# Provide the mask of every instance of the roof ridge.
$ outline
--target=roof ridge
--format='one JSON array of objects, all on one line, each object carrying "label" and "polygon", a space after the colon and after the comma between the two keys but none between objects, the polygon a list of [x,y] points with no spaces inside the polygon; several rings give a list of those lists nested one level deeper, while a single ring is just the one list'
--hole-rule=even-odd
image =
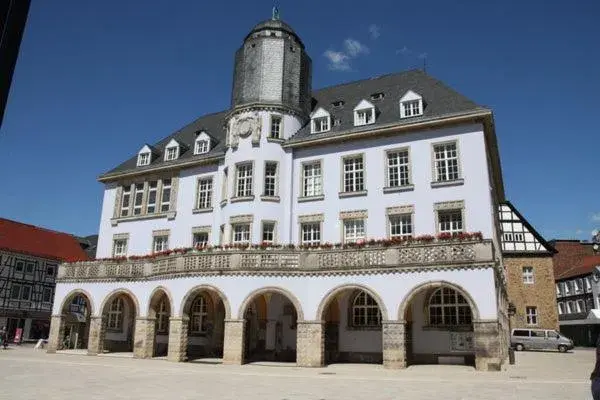
[{"label": "roof ridge", "polygon": [[417,68],[413,68],[408,70],[393,72],[377,76],[373,76],[373,77],[344,82],[337,84],[316,89],[314,89],[312,94],[322,91],[344,86],[349,85],[353,85],[362,82],[385,78],[386,77],[406,74],[416,72],[420,72],[427,75]]}]

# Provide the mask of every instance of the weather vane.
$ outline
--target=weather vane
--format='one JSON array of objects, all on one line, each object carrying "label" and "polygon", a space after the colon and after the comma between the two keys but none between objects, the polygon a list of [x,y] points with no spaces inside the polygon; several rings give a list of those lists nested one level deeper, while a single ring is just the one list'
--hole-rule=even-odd
[{"label": "weather vane", "polygon": [[275,5],[272,10],[272,19],[274,20],[278,20],[280,19],[280,15],[279,10],[277,6],[278,5]]}]

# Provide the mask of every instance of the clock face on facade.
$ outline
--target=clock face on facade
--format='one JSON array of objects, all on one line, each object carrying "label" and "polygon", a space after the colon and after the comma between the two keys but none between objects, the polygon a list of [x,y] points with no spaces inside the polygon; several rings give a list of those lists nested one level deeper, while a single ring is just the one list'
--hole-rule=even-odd
[{"label": "clock face on facade", "polygon": [[238,125],[237,130],[238,135],[242,137],[247,137],[252,131],[253,126],[252,122],[248,119],[244,119],[244,120],[239,121]]}]

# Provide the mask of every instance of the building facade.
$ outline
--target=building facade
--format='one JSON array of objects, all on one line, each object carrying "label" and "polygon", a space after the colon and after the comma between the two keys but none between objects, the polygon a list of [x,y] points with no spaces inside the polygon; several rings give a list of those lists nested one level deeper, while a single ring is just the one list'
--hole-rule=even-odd
[{"label": "building facade", "polygon": [[597,255],[592,243],[582,242],[575,240],[563,240],[554,242],[558,252],[554,259],[556,286],[556,292],[560,329],[563,334],[573,339],[576,346],[595,346],[600,330],[600,255]]},{"label": "building facade", "polygon": [[16,337],[20,340],[35,340],[48,337],[56,277],[59,264],[64,261],[72,261],[87,260],[86,255],[75,238],[70,235],[0,218],[0,327],[6,327],[11,341]]},{"label": "building facade", "polygon": [[503,259],[507,277],[507,288],[509,301],[515,306],[515,312],[511,319],[511,328],[523,328],[532,327],[544,329],[559,329],[553,265],[553,255],[557,252],[533,227],[516,208],[512,203],[507,201],[500,205],[499,214],[500,225],[502,233],[502,245]]},{"label": "building facade", "polygon": [[168,356],[173,362],[208,356],[222,357],[224,363],[241,363],[259,359],[295,361],[299,366],[321,366],[332,361],[377,362],[397,369],[412,363],[467,363],[484,370],[501,368],[507,353],[506,281],[499,242],[497,206],[505,199],[492,113],[420,71],[409,71],[313,91],[311,61],[298,34],[288,25],[276,18],[257,24],[245,38],[236,55],[231,109],[206,115],[153,145],[144,144],[136,155],[99,178],[105,186],[96,261],[60,265],[49,351],[60,350],[69,308],[75,303],[83,313],[89,335],[88,352],[133,351],[136,357]]}]

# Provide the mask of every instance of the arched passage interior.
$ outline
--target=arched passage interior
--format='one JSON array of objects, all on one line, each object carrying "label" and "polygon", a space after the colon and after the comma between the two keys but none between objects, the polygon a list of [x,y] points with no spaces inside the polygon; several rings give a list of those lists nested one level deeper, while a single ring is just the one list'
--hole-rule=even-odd
[{"label": "arched passage interior", "polygon": [[244,311],[244,362],[268,361],[291,362],[296,362],[298,310],[291,299],[283,293],[275,291],[266,291],[254,295],[247,303]]},{"label": "arched passage interior", "polygon": [[203,358],[221,358],[223,355],[224,333],[224,323],[226,315],[225,304],[220,294],[213,290],[206,288],[194,289],[184,300],[183,314],[184,318],[187,322],[187,346],[186,351],[188,360]]},{"label": "arched passage interior", "polygon": [[103,352],[133,352],[136,319],[137,313],[136,302],[128,292],[118,292],[113,294],[105,301],[102,312],[102,321],[104,328],[104,336],[100,338]]},{"label": "arched passage interior", "polygon": [[448,285],[440,284],[423,288],[415,292],[404,309],[406,358],[407,365],[428,364],[448,364],[475,365],[475,360],[473,334],[473,310],[467,295],[461,289]]},{"label": "arched passage interior", "polygon": [[321,317],[324,322],[324,360],[325,364],[338,363],[382,363],[383,359],[382,340],[382,315],[381,308],[375,298],[369,291],[358,288],[348,288],[338,290],[327,299],[322,309]]},{"label": "arched passage interior", "polygon": [[85,293],[76,291],[67,298],[64,303],[61,311],[64,321],[63,335],[61,339],[61,344],[60,348],[65,349],[87,349],[90,325],[90,321],[92,310],[90,298]]},{"label": "arched passage interior", "polygon": [[149,318],[154,320],[154,332],[152,346],[152,357],[162,357],[167,356],[168,352],[169,332],[169,322],[171,314],[171,309],[172,305],[169,297],[165,291],[159,288],[153,294],[151,298],[148,313]]}]

